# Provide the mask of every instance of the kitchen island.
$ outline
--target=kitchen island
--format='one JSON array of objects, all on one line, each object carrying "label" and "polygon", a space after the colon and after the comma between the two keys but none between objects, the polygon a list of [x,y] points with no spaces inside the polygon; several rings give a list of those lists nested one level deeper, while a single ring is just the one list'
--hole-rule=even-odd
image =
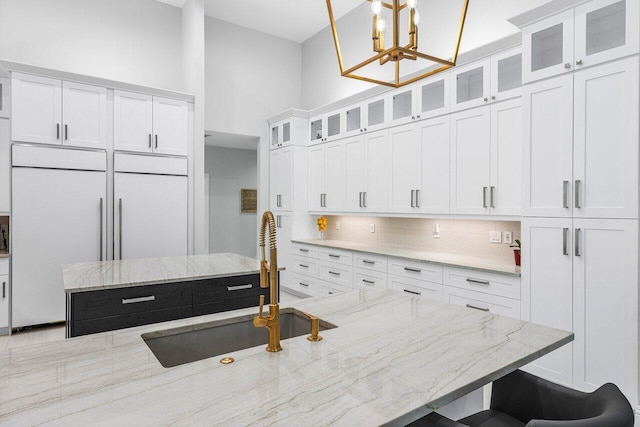
[{"label": "kitchen island", "polygon": [[40,424],[67,425],[238,425],[303,426],[404,425],[486,384],[571,341],[573,333],[408,295],[394,290],[362,289],[334,296],[295,301],[282,307],[292,306],[334,324],[337,328],[321,332],[322,342],[310,342],[303,336],[282,341],[283,352],[267,353],[263,345],[232,353],[235,363],[222,365],[219,356],[170,368],[163,368],[142,339],[141,334],[189,325],[197,326],[243,315],[249,318],[257,313],[255,309],[245,309],[102,333],[0,352],[0,423],[15,426]]},{"label": "kitchen island", "polygon": [[76,263],[62,266],[63,279],[66,295],[66,336],[70,337],[224,311],[258,305],[259,295],[264,295],[268,304],[269,300],[268,289],[259,288],[260,261],[233,253],[217,253],[187,256]]}]

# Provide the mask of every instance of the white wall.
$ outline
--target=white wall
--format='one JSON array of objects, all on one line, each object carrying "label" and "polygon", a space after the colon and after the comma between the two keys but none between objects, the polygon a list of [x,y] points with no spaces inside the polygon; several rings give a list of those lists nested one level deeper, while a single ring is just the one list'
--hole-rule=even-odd
[{"label": "white wall", "polygon": [[205,169],[209,176],[209,210],[210,214],[209,229],[209,253],[231,252],[255,258],[257,253],[257,214],[240,213],[240,190],[244,188],[253,189],[257,188],[257,152],[253,150],[244,150],[221,147],[205,146]]},{"label": "white wall", "polygon": [[142,85],[182,91],[181,27],[181,9],[151,0],[0,0],[0,58],[44,67]]},{"label": "white wall", "polygon": [[[328,27],[302,43],[302,109],[313,109],[339,100],[371,88],[376,85],[341,76],[330,27]],[[470,0],[460,51],[462,53],[518,32],[518,28],[506,21],[510,17],[531,9],[547,0],[520,0],[516,1],[494,0]],[[367,57],[355,58],[349,54],[356,51],[373,54],[371,37],[371,14],[369,4],[364,4],[338,20],[338,28],[345,68],[356,65]],[[439,31],[434,37],[430,37],[430,46],[435,46],[436,51],[443,49],[444,40],[436,38]],[[437,0],[431,6],[438,8],[448,8],[448,2]],[[426,50],[425,43],[421,43],[422,51]],[[422,13],[421,18],[422,23],[427,15]]]}]

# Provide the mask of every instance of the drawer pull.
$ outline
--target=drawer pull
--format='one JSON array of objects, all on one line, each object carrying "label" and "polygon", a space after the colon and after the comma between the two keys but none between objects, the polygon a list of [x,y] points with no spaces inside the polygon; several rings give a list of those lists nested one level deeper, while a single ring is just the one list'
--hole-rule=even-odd
[{"label": "drawer pull", "polygon": [[416,295],[421,295],[421,292],[414,291],[406,289],[403,289],[404,292]]},{"label": "drawer pull", "polygon": [[310,251],[307,249],[299,248],[299,251],[302,252],[308,253]]},{"label": "drawer pull", "polygon": [[339,272],[329,271],[328,272],[329,274],[337,276],[340,276],[340,273]]},{"label": "drawer pull", "polygon": [[490,281],[486,280],[482,280],[470,278],[466,278],[466,281],[470,283],[485,285],[490,285]]},{"label": "drawer pull", "polygon": [[155,300],[155,296],[151,295],[152,296],[139,297],[126,299],[122,299],[122,304],[127,304],[145,302],[153,301]]},{"label": "drawer pull", "polygon": [[374,285],[375,283],[375,281],[368,280],[366,279],[362,279],[362,282],[368,284]]},{"label": "drawer pull", "polygon": [[490,310],[489,308],[484,308],[476,306],[470,304],[466,304],[466,307],[482,311],[487,312],[491,311]]},{"label": "drawer pull", "polygon": [[421,273],[421,269],[417,269],[408,267],[404,267],[404,270],[407,271],[418,273]]},{"label": "drawer pull", "polygon": [[299,282],[300,285],[305,287],[309,287],[309,284],[303,283],[304,282]]},{"label": "drawer pull", "polygon": [[340,258],[340,255],[330,254],[328,254],[329,257],[336,258]]},{"label": "drawer pull", "polygon": [[300,267],[305,268],[309,268],[309,266],[304,264],[299,264]]},{"label": "drawer pull", "polygon": [[334,295],[335,293],[331,291],[329,291],[328,294],[330,295]]},{"label": "drawer pull", "polygon": [[363,259],[362,262],[366,264],[375,264],[375,261],[374,261]]},{"label": "drawer pull", "polygon": [[244,285],[228,286],[227,285],[227,290],[230,291],[234,291],[247,289],[251,289],[253,285],[251,284],[242,284]]}]

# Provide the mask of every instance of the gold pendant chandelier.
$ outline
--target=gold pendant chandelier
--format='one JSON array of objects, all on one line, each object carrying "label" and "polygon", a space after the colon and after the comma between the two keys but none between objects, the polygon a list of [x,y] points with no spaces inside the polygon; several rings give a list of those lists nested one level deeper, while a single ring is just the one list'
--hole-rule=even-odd
[{"label": "gold pendant chandelier", "polygon": [[[440,56],[418,51],[420,16],[417,6],[418,0],[407,0],[403,2],[399,0],[392,0],[388,2],[380,0],[367,0],[371,5],[371,10],[373,14],[372,29],[373,55],[354,66],[345,69],[337,28],[332,9],[331,0],[326,0],[333,37],[338,59],[340,70],[342,76],[392,87],[400,87],[445,70],[455,66],[458,54],[468,6],[468,0],[461,0],[461,5],[444,6],[461,8],[455,40],[451,40],[454,48],[450,59],[445,59]],[[370,65],[377,62],[382,66],[393,66],[388,79],[381,78],[376,70],[371,71]],[[424,62],[420,71],[403,74],[401,65],[410,62]],[[384,17],[390,10],[391,16],[391,24],[392,44],[389,48],[385,47],[385,33],[389,25]],[[407,15],[407,25],[401,35],[401,12]],[[410,67],[415,70],[416,66]]]}]

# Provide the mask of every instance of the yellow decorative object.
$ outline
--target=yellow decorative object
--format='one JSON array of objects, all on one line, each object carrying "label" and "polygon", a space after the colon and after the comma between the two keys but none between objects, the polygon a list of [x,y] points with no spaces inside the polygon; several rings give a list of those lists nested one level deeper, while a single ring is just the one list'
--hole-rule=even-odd
[{"label": "yellow decorative object", "polygon": [[327,224],[327,219],[323,216],[322,216],[318,218],[317,221],[318,230],[321,232],[325,231]]}]

